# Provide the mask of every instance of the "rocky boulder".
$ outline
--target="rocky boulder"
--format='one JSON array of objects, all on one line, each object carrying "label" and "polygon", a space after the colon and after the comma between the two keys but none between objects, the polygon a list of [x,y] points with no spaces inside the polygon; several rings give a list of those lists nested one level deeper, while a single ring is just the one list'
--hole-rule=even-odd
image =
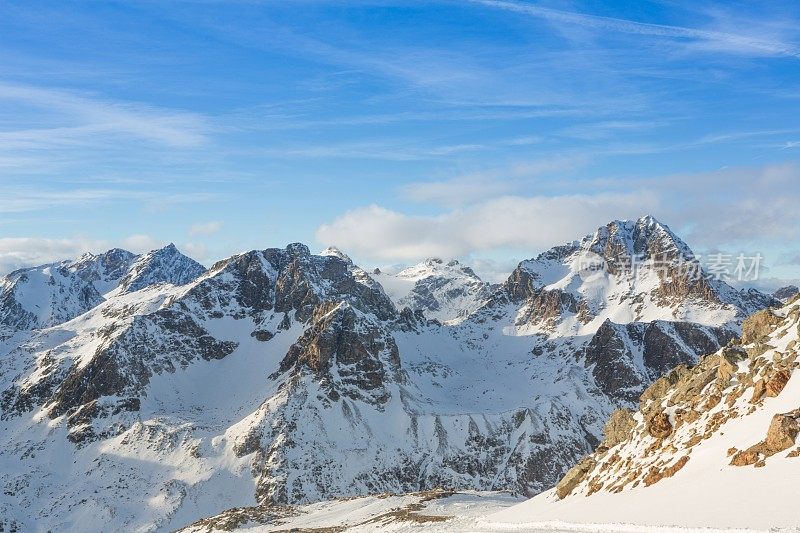
[{"label": "rocky boulder", "polygon": [[667,414],[663,412],[660,412],[651,417],[647,422],[647,431],[653,438],[662,439],[667,437],[673,432],[673,427]]},{"label": "rocky boulder", "polygon": [[556,486],[556,494],[560,500],[569,495],[588,475],[593,470],[595,463],[593,458],[590,456],[585,458],[566,473]]},{"label": "rocky boulder", "polygon": [[789,370],[783,369],[774,373],[766,383],[765,392],[767,397],[777,397],[785,387],[791,377]]},{"label": "rocky boulder", "polygon": [[800,408],[791,412],[774,415],[768,430],[765,442],[767,450],[773,454],[788,449],[794,445],[800,428]]},{"label": "rocky boulder", "polygon": [[625,409],[616,409],[610,416],[604,428],[604,440],[598,448],[598,451],[606,450],[626,440],[630,435],[636,424],[632,411]]},{"label": "rocky boulder", "polygon": [[783,318],[775,314],[769,309],[765,309],[755,313],[742,322],[742,344],[749,344],[765,337],[771,333],[775,327],[783,321]]}]

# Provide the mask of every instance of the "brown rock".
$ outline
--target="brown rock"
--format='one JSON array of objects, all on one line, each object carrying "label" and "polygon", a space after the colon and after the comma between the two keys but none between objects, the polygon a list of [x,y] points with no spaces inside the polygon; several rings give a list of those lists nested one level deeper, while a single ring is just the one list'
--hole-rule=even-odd
[{"label": "brown rock", "polygon": [[784,319],[774,314],[769,308],[755,313],[746,319],[742,325],[742,344],[748,344],[763,338],[768,335],[773,331],[774,327],[781,323]]},{"label": "brown rock", "polygon": [[717,406],[721,401],[721,396],[716,393],[710,396],[707,400],[704,405],[704,410],[710,410]]},{"label": "brown rock", "polygon": [[610,448],[628,439],[636,425],[632,412],[625,409],[617,409],[612,413],[607,422],[604,429],[604,437],[603,446]]},{"label": "brown rock", "polygon": [[771,397],[777,397],[789,381],[791,374],[789,371],[784,369],[774,373],[766,384],[766,396]]},{"label": "brown rock", "polygon": [[752,465],[759,461],[760,455],[758,451],[752,448],[742,451],[737,452],[733,457],[729,465],[736,466],[747,466]]},{"label": "brown rock", "polygon": [[645,486],[650,486],[662,480],[662,479],[671,477],[685,466],[691,458],[687,455],[682,457],[674,464],[662,470],[655,466],[652,467],[644,479]]},{"label": "brown rock", "polygon": [[753,393],[752,397],[750,401],[752,403],[757,403],[765,395],[766,391],[766,383],[764,379],[759,379],[754,386]]},{"label": "brown rock", "polygon": [[656,414],[647,421],[647,430],[649,434],[655,438],[660,439],[666,438],[671,434],[673,429],[667,414],[662,412]]},{"label": "brown rock", "polygon": [[800,416],[800,409],[789,413],[780,414],[776,414],[773,418],[769,427],[765,443],[767,450],[772,454],[780,452],[794,446],[796,438],[800,429],[800,422],[797,421]]},{"label": "brown rock", "polygon": [[559,499],[563,499],[571,493],[588,475],[593,469],[595,465],[595,461],[591,456],[587,456],[580,462],[568,471],[556,486],[556,494]]}]

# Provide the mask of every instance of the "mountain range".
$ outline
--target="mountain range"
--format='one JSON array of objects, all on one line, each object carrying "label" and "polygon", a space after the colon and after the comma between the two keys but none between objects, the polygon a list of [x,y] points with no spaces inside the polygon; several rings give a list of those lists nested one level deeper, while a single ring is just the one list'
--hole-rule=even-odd
[{"label": "mountain range", "polygon": [[170,531],[235,508],[273,507],[384,493],[412,493],[437,489],[499,491],[530,497],[552,488],[583,457],[603,448],[605,421],[619,409],[636,410],[641,395],[678,364],[687,368],[736,341],[746,316],[783,303],[756,290],[739,291],[704,272],[690,248],[665,225],[650,216],[633,221],[612,221],[586,237],[521,262],[504,283],[491,286],[459,262],[431,259],[395,274],[364,270],[335,247],[315,256],[303,244],[241,253],[206,268],[170,246],[140,256],[121,250],[12,272],[0,282],[0,464],[0,525],[21,530],[103,530]]}]

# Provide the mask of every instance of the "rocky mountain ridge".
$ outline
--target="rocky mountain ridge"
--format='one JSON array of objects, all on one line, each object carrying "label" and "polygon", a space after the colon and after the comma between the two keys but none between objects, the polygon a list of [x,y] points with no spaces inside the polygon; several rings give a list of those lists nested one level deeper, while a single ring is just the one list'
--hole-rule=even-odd
[{"label": "rocky mountain ridge", "polygon": [[[457,264],[435,263],[457,272],[452,286],[476,288],[453,296],[478,307],[448,324],[425,316],[428,300],[412,298],[420,307],[398,307],[376,275],[370,275],[336,249],[315,256],[302,244],[292,244],[283,249],[254,250],[223,260],[201,273],[187,261],[150,261],[157,256],[175,257],[171,249],[137,258],[117,285],[89,310],[49,327],[16,332],[2,341],[0,363],[0,418],[8,443],[0,452],[3,514],[61,530],[77,519],[128,529],[170,530],[231,507],[305,502],[383,492],[405,493],[440,487],[487,490],[504,489],[531,496],[555,484],[569,466],[599,445],[604,420],[617,407],[634,407],[635,399],[664,369],[724,346],[738,329],[744,311],[740,293],[722,284],[661,295],[667,283],[648,267],[634,276],[615,267],[592,273],[585,285],[573,260],[574,248],[559,248],[521,265],[502,286],[488,288]],[[647,219],[634,223],[611,223],[618,230],[598,230],[615,261],[643,249],[689,252],[664,242],[666,232]],[[112,279],[123,268],[84,269],[91,284]],[[448,289],[436,283],[429,293],[446,304]],[[590,292],[599,277],[615,291]],[[86,500],[90,503],[75,508],[70,502]],[[601,241],[587,238],[592,250]]]}]

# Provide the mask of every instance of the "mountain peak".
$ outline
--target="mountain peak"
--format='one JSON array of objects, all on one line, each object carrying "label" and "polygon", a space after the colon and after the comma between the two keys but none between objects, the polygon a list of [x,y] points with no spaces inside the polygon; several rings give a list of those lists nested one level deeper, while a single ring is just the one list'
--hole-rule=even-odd
[{"label": "mountain peak", "polygon": [[634,221],[628,220],[615,220],[601,227],[591,235],[587,236],[582,242],[582,249],[596,253],[610,263],[616,263],[622,260],[634,258],[640,259],[685,260],[694,260],[694,255],[690,248],[667,226],[651,215],[646,215]]},{"label": "mountain peak", "polygon": [[350,257],[335,246],[329,246],[319,254],[322,256],[329,257],[337,257],[341,259],[347,263],[352,264],[353,262]]},{"label": "mountain peak", "polygon": [[309,256],[310,252],[309,248],[305,244],[299,243],[291,243],[286,246],[286,250],[290,255],[295,256]]},{"label": "mountain peak", "polygon": [[121,292],[133,292],[154,284],[165,283],[176,285],[182,285],[188,283],[203,274],[207,270],[202,265],[180,252],[173,242],[163,247],[149,252],[138,258],[120,283]]}]

